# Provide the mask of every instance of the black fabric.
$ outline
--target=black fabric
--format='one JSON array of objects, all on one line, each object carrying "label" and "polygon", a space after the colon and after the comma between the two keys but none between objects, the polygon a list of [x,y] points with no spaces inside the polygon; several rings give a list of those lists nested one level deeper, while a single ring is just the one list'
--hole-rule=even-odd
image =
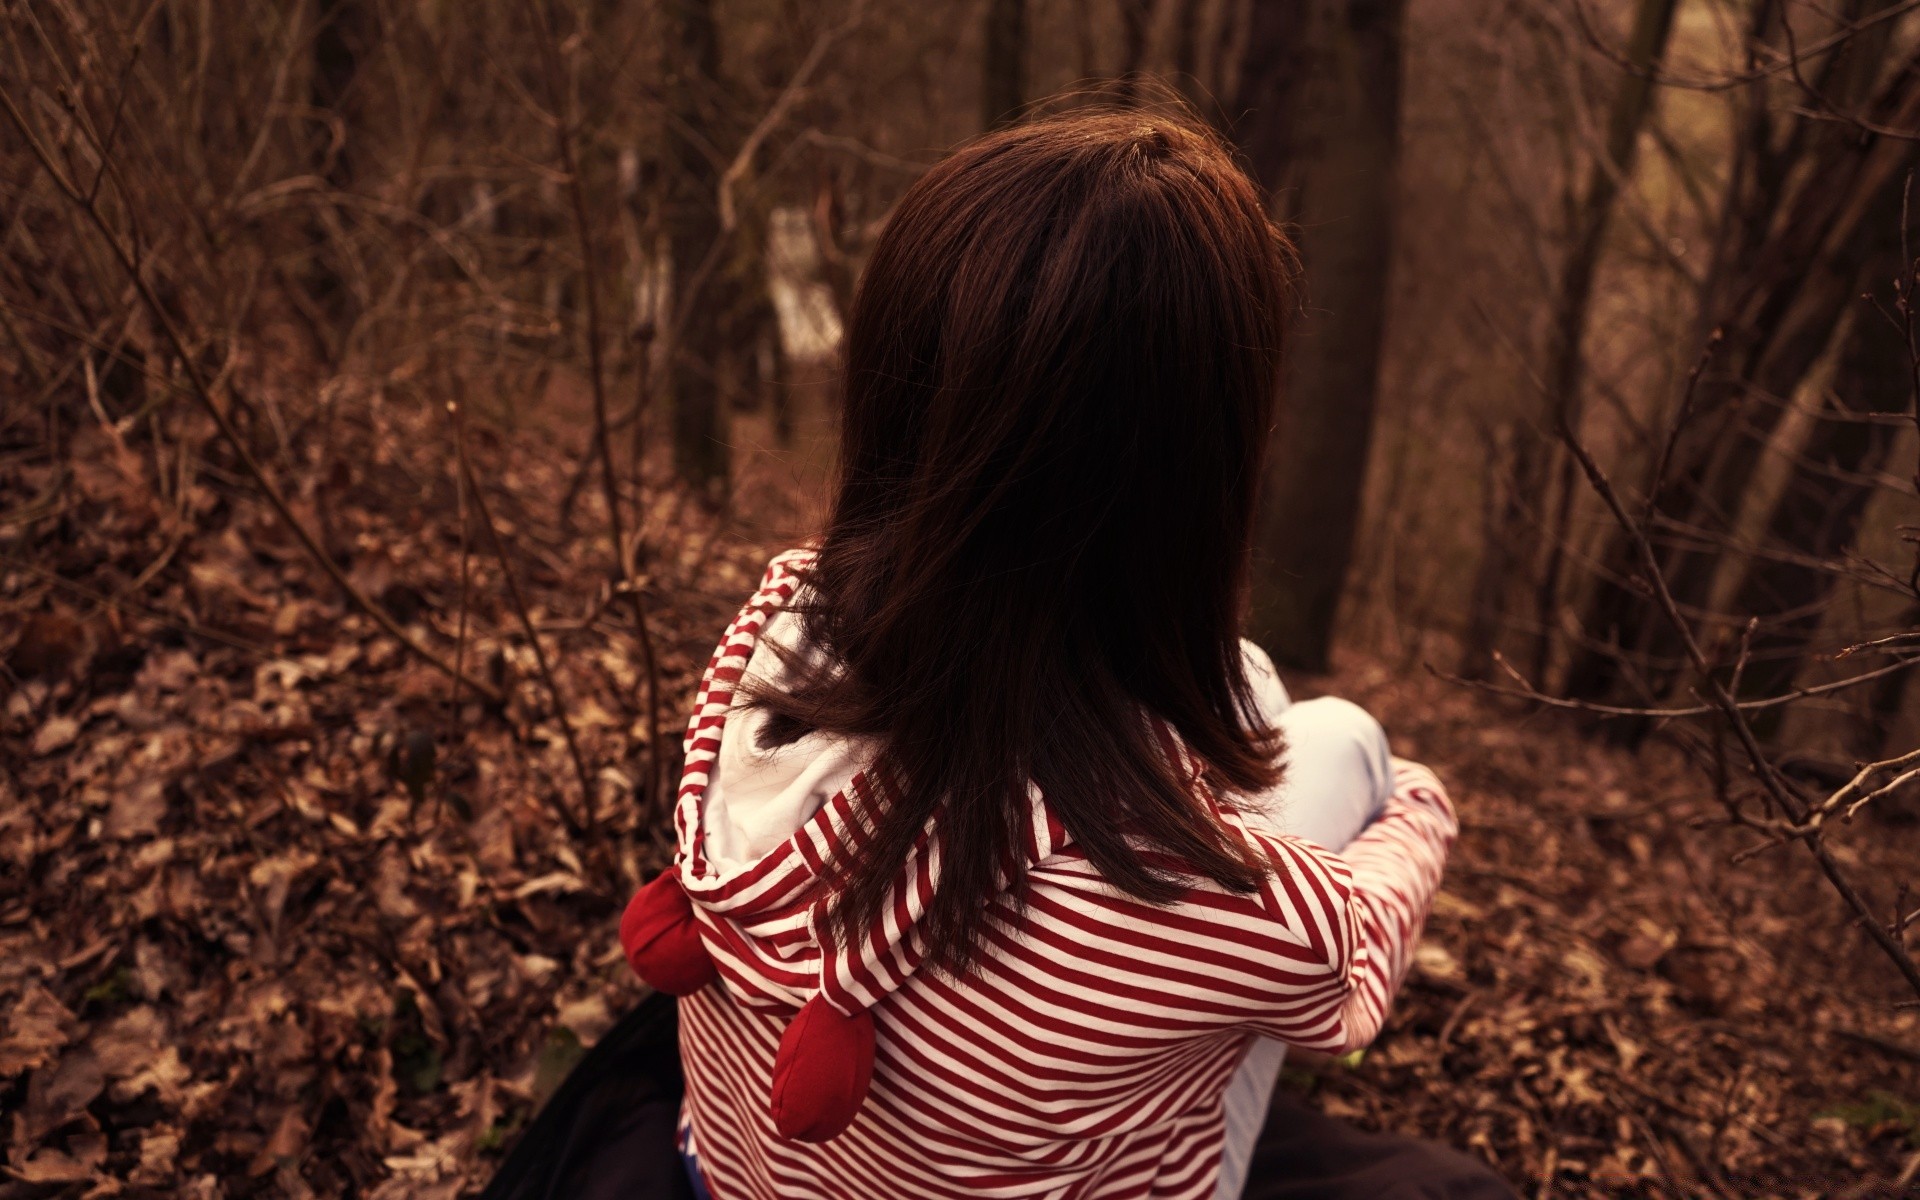
[{"label": "black fabric", "polygon": [[1293,1095],[1276,1090],[1252,1158],[1242,1200],[1517,1200],[1514,1191],[1492,1170],[1475,1159],[1434,1142],[1403,1136],[1370,1133],[1310,1108]]},{"label": "black fabric", "polygon": [[675,1129],[684,1082],[679,1062],[676,1006],[672,997],[656,993],[642,1002],[587,1052],[519,1139],[479,1200],[694,1200],[675,1142]]},{"label": "black fabric", "polygon": [[[684,1080],[678,1056],[677,1011],[673,998],[655,993],[624,1018],[584,1056],[517,1143],[479,1200],[694,1200],[673,1136]],[[1243,1200],[1517,1200],[1511,1188],[1479,1161],[1438,1144],[1409,1137],[1369,1133],[1318,1112],[1287,1093],[1276,1093],[1253,1156]]]}]

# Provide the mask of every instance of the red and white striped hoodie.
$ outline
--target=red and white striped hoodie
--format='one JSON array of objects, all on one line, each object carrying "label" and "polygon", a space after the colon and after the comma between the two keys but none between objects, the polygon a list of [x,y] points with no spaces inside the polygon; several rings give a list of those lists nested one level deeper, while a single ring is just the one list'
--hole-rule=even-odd
[{"label": "red and white striped hoodie", "polygon": [[826,895],[814,884],[839,846],[860,836],[859,806],[885,804],[886,780],[872,767],[854,772],[747,860],[715,852],[706,795],[731,716],[746,720],[735,696],[767,623],[799,589],[808,551],[779,556],[713,656],[697,695],[676,815],[679,849],[675,870],[640,892],[622,924],[629,960],[654,985],[679,994],[687,1111],[703,1175],[717,1200],[1024,1197],[1076,1200],[1212,1196],[1222,1154],[1222,1093],[1256,1035],[1335,1054],[1372,1040],[1408,965],[1458,827],[1448,797],[1426,768],[1398,761],[1387,807],[1341,854],[1257,827],[1213,795],[1201,765],[1160,722],[1149,724],[1187,776],[1194,798],[1275,865],[1257,892],[1241,895],[1201,881],[1170,907],[1145,904],[1107,885],[1036,791],[1024,843],[1029,878],[1022,894],[982,898],[993,918],[987,951],[965,980],[922,969],[915,924],[940,880],[937,816],[896,879],[892,911],[863,938],[841,947],[816,933]]}]

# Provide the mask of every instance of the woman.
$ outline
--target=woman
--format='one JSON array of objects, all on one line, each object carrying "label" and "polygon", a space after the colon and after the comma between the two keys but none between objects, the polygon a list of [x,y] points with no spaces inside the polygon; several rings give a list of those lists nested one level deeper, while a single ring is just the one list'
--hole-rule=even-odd
[{"label": "woman", "polygon": [[1199,1197],[1240,1195],[1283,1043],[1339,1054],[1372,1040],[1409,962],[1457,826],[1448,799],[1425,768],[1388,760],[1377,725],[1340,701],[1289,706],[1269,663],[1239,638],[1257,484],[1271,429],[1292,258],[1252,187],[1214,136],[1181,120],[1131,112],[1058,117],[1002,131],[963,147],[910,188],[878,241],[849,317],[839,493],[818,548],[777,557],[712,659],[688,735],[675,868],[641,890],[622,921],[629,962],[656,989],[676,994],[686,1094],[679,1139],[693,1188],[717,1197]]}]

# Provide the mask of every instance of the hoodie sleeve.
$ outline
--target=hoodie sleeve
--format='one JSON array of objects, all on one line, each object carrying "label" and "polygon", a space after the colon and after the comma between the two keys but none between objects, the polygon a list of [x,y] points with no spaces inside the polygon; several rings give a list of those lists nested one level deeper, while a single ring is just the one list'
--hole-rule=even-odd
[{"label": "hoodie sleeve", "polygon": [[1337,1054],[1364,1046],[1374,1038],[1409,967],[1425,921],[1439,887],[1447,853],[1459,830],[1453,806],[1435,776],[1424,766],[1395,759],[1393,792],[1380,816],[1338,854],[1301,838],[1249,831],[1277,866],[1264,899],[1275,922],[1277,961],[1285,961],[1266,1012],[1253,1023],[1259,1032],[1303,1048]]}]

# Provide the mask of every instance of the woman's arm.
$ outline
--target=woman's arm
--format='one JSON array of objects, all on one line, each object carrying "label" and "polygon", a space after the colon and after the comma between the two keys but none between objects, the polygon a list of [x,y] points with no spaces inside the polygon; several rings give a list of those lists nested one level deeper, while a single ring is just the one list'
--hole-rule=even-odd
[{"label": "woman's arm", "polygon": [[1336,851],[1342,849],[1385,810],[1393,789],[1394,777],[1387,737],[1377,720],[1358,705],[1343,699],[1324,697],[1291,704],[1272,719],[1285,739],[1285,773],[1279,784],[1268,793],[1250,798],[1241,809],[1249,828],[1269,834],[1299,837]]},{"label": "woman's arm", "polygon": [[1337,1054],[1363,1046],[1377,1036],[1390,1003],[1406,973],[1439,884],[1448,851],[1459,830],[1452,804],[1431,771],[1417,764],[1394,759],[1394,785],[1383,812],[1338,854],[1304,839],[1248,828],[1279,868],[1270,879],[1265,899],[1277,925],[1277,984],[1269,1014],[1255,1024],[1260,1032],[1301,1047]]}]

